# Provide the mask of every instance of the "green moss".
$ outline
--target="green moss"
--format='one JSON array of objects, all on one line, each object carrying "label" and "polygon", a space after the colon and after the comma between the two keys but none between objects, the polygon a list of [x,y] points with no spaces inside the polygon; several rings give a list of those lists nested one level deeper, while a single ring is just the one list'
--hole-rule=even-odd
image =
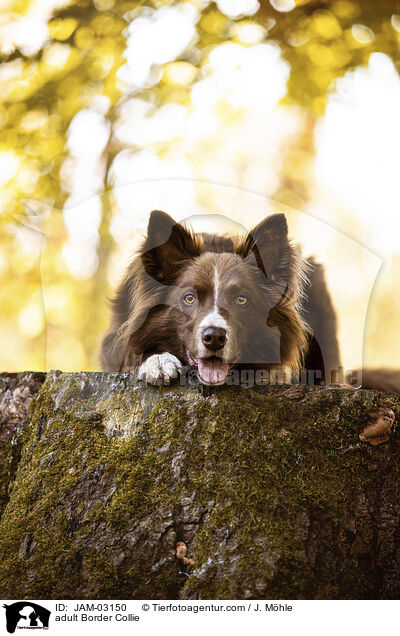
[{"label": "green moss", "polygon": [[16,473],[19,461],[20,461],[23,444],[24,436],[26,436],[26,429],[22,427],[11,436],[13,437],[0,440],[0,517],[9,499],[10,492]]},{"label": "green moss", "polygon": [[29,406],[31,398],[39,389],[44,379],[44,373],[28,373],[1,374],[0,381],[0,481],[0,517],[8,501],[20,460],[23,447],[29,434]]},{"label": "green moss", "polygon": [[[13,493],[0,525],[0,596],[52,598],[177,598],[180,594],[189,598],[242,598],[258,589],[258,596],[269,598],[335,596],[340,582],[327,579],[319,592],[315,587],[315,572],[301,540],[308,527],[332,528],[338,518],[344,521],[332,541],[340,557],[340,534],[350,524],[352,500],[377,477],[365,468],[371,456],[383,455],[385,450],[359,445],[360,413],[369,405],[372,393],[308,390],[302,402],[282,398],[282,391],[273,387],[254,390],[225,389],[207,397],[193,391],[142,392],[118,379],[111,387],[96,385],[96,376],[85,382],[78,376],[49,376],[36,402],[29,437],[25,443]],[[189,577],[179,574],[180,567],[174,556],[174,544],[184,535],[194,536],[189,547],[196,564]],[[160,533],[160,558],[155,564],[151,557],[151,533]],[[399,411],[399,399],[387,395],[382,404]],[[225,564],[230,563],[229,576],[223,577]]]}]

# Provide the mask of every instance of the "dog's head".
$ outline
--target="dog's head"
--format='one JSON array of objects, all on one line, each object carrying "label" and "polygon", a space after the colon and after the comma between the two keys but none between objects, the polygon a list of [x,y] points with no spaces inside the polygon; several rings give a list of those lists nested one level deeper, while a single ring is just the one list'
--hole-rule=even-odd
[{"label": "dog's head", "polygon": [[162,314],[157,314],[158,328],[168,335],[169,343],[176,338],[175,354],[197,368],[199,378],[203,383],[214,385],[223,383],[231,366],[240,365],[265,368],[277,366],[299,367],[306,342],[306,327],[298,313],[302,287],[301,259],[298,250],[289,242],[286,218],[282,213],[269,216],[245,236],[233,238],[194,234],[163,212],[153,211],[150,218],[147,238],[141,257],[145,271],[155,281],[163,308]]}]

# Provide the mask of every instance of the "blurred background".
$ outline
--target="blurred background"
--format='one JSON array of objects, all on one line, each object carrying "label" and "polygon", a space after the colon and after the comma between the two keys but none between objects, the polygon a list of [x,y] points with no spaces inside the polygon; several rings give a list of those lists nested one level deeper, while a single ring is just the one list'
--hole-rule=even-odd
[{"label": "blurred background", "polygon": [[287,210],[292,235],[303,244],[305,255],[313,254],[326,265],[328,281],[339,316],[339,335],[346,369],[363,364],[371,366],[399,366],[400,195],[399,190],[400,120],[400,2],[388,0],[189,0],[183,1],[81,0],[1,0],[0,21],[0,370],[15,371],[28,369],[97,370],[99,341],[108,323],[108,298],[145,230],[150,209],[162,208],[177,219],[192,218],[196,229],[229,229],[231,223],[248,228],[273,210]]}]

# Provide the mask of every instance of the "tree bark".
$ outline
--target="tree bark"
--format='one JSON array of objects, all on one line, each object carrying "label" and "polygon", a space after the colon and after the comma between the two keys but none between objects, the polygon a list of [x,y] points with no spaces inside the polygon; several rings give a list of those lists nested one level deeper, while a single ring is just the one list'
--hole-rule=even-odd
[{"label": "tree bark", "polygon": [[[50,372],[44,382],[43,374],[2,375],[0,379],[1,492],[3,507],[0,525],[0,598],[72,599],[392,599],[400,597],[400,508],[399,441],[395,431],[388,442],[375,446],[359,442],[363,413],[375,405],[399,412],[400,396],[371,391],[313,387],[223,387],[207,391],[197,384],[156,388],[139,386],[131,374]],[[35,394],[30,417],[27,411]]]},{"label": "tree bark", "polygon": [[0,516],[8,500],[11,487],[14,480],[21,454],[23,437],[29,425],[30,419],[30,408],[32,399],[39,391],[45,379],[45,373],[28,373],[20,373],[0,374]]}]

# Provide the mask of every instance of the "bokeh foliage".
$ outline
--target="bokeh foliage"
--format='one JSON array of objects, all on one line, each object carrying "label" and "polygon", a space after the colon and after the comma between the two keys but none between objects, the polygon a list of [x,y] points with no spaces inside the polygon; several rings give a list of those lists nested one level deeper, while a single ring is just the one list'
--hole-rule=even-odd
[{"label": "bokeh foliage", "polygon": [[[68,1],[48,14],[48,35],[40,49],[31,54],[28,46],[7,44],[2,47],[0,74],[0,152],[4,175],[0,193],[1,229],[0,259],[1,347],[1,365],[8,370],[43,367],[46,321],[41,309],[41,281],[38,263],[41,247],[39,235],[28,237],[29,232],[16,222],[16,216],[28,214],[23,199],[34,199],[61,210],[69,194],[68,185],[62,172],[69,154],[67,142],[69,126],[79,112],[101,102],[109,133],[99,166],[103,192],[112,187],[111,170],[115,156],[127,146],[114,133],[121,106],[131,96],[131,88],[119,79],[118,71],[125,62],[128,28],[144,12],[167,6],[182,6],[182,2],[95,0]],[[262,41],[275,42],[291,68],[284,102],[299,106],[306,114],[304,135],[298,137],[295,148],[290,149],[280,177],[285,191],[296,190],[305,200],[307,183],[293,183],[290,175],[309,161],[313,151],[313,124],[324,112],[327,94],[337,78],[356,66],[366,64],[371,53],[377,51],[385,53],[399,66],[400,3],[387,0],[376,2],[369,0],[263,0],[254,14],[231,18],[221,10],[221,4],[193,0],[192,4],[201,10],[194,39],[176,59],[159,65],[158,82],[134,92],[157,108],[167,103],[180,104],[190,109],[191,91],[203,74],[210,51],[229,41],[251,46],[246,35],[255,24],[262,28]],[[53,326],[54,354],[46,363],[50,366],[62,366],[66,369],[94,368],[99,335],[106,324],[105,312],[101,310],[99,300],[108,294],[107,263],[114,246],[108,226],[116,207],[112,194],[102,197],[102,216],[96,248],[99,255],[97,274],[86,280],[76,281],[61,256],[66,234],[61,211],[44,227],[49,237],[44,264],[47,321]],[[0,15],[0,45],[2,31],[34,9],[34,0],[10,0]],[[231,114],[226,110],[218,114],[222,127]],[[162,154],[165,144],[160,143],[156,149]],[[296,170],[293,170],[293,157],[297,157]]]}]

